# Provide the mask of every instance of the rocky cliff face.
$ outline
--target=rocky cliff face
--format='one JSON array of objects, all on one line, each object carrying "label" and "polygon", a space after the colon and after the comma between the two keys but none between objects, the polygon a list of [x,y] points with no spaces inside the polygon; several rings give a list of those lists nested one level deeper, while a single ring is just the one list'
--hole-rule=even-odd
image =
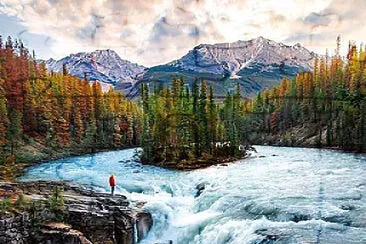
[{"label": "rocky cliff face", "polygon": [[222,76],[226,75],[230,75],[231,78],[240,78],[240,72],[244,69],[253,69],[255,65],[262,64],[262,68],[257,72],[270,70],[272,66],[278,66],[282,65],[291,66],[296,68],[311,69],[312,65],[312,60],[315,55],[299,44],[291,46],[269,40],[259,36],[258,38],[247,41],[239,41],[232,43],[223,43],[210,45],[208,44],[202,44],[196,47],[180,59],[167,64],[167,66],[175,67],[180,69],[202,73],[209,73]]},{"label": "rocky cliff face", "polygon": [[[32,200],[32,208],[22,211],[3,212],[0,221],[0,243],[106,243],[131,244],[143,239],[152,226],[152,219],[151,215],[140,208],[129,203],[124,196],[119,195],[111,196],[110,194],[98,193],[75,184],[58,182],[48,182],[36,181],[38,182],[14,183],[0,183],[0,189],[1,197],[18,195],[22,192],[27,198]],[[56,223],[57,217],[46,205],[52,191],[56,186],[64,190],[64,201],[65,205],[64,216],[64,223]]]},{"label": "rocky cliff face", "polygon": [[88,79],[92,81],[98,80],[100,82],[114,86],[118,89],[125,90],[129,90],[135,83],[137,79],[137,75],[147,69],[143,66],[121,59],[115,51],[108,49],[106,50],[97,50],[93,52],[84,52],[73,54],[59,60],[50,59],[45,61],[48,71],[61,72],[64,64],[71,75],[77,76],[83,79],[85,72],[88,76]]}]

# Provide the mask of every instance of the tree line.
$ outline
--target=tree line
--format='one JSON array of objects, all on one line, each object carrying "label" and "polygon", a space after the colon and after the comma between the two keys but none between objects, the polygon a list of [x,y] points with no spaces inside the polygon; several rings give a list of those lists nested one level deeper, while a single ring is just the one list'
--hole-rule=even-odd
[{"label": "tree line", "polygon": [[118,148],[126,146],[139,145],[141,111],[137,105],[128,100],[120,93],[111,89],[107,92],[103,92],[100,84],[96,81],[91,85],[86,77],[82,79],[69,75],[65,65],[61,73],[48,72],[44,62],[36,62],[34,52],[32,56],[22,42],[8,38],[4,43],[0,36],[0,153],[2,160],[9,155],[15,155],[18,149],[31,143],[35,144],[40,143],[54,149],[63,148],[77,148],[85,152],[91,152],[97,149]]},{"label": "tree line", "polygon": [[[362,152],[366,152],[366,53],[362,44],[358,49],[355,44],[350,42],[346,58],[342,58],[339,52],[340,46],[340,38],[338,36],[336,53],[331,58],[327,54],[320,57],[316,56],[314,60],[314,67],[312,72],[299,73],[295,78],[290,80],[285,77],[280,85],[259,93],[257,97],[245,107],[250,118],[249,126],[253,132],[250,136],[252,141],[263,141],[271,135],[281,135],[286,145],[294,145],[299,138],[295,131],[290,129],[295,127],[299,129],[306,128],[308,134],[316,138],[315,146],[337,147],[343,149]],[[292,130],[292,134],[287,133]],[[258,140],[261,136],[263,140]]]}]

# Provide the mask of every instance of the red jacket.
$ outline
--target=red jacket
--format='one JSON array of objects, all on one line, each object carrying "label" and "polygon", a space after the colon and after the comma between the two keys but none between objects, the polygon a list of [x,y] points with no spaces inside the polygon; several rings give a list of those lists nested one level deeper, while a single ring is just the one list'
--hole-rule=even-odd
[{"label": "red jacket", "polygon": [[110,186],[115,186],[115,181],[114,176],[110,176],[109,181]]}]

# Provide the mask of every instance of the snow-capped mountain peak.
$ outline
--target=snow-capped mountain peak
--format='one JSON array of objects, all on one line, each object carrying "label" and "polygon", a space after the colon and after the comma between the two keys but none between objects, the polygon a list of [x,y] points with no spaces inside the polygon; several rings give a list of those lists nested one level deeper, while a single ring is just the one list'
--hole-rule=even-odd
[{"label": "snow-capped mountain peak", "polygon": [[186,55],[180,59],[167,64],[169,65],[181,68],[186,70],[190,70],[202,73],[205,72],[217,74],[228,73],[234,75],[242,69],[254,63],[260,63],[270,65],[276,65],[285,64],[291,66],[296,66],[303,67],[311,70],[314,54],[298,44],[290,46],[270,40],[269,40],[261,36],[260,37],[246,41],[239,41],[231,43],[207,44],[202,44],[197,46]]},{"label": "snow-capped mountain peak", "polygon": [[313,53],[304,48],[299,43],[293,46],[289,46],[282,43],[278,43],[260,36],[260,37],[246,41],[239,41],[231,43],[207,44],[202,44],[197,46],[186,55],[179,59],[167,64],[168,65],[178,67],[185,70],[190,70],[202,73],[210,73],[219,74],[228,73],[232,75],[236,75],[242,69],[255,63],[259,63],[269,65],[281,65],[285,64],[289,66],[295,66],[302,67],[306,69],[311,69],[314,55]]},{"label": "snow-capped mountain peak", "polygon": [[169,84],[171,79],[175,77],[183,77],[191,86],[196,78],[204,79],[212,84],[217,94],[224,95],[228,91],[235,89],[235,85],[239,83],[243,94],[251,96],[268,87],[279,84],[284,76],[290,78],[295,77],[297,73],[312,69],[315,54],[299,44],[289,45],[264,38],[261,36],[247,41],[240,40],[232,43],[202,44],[195,47],[181,58],[163,65],[156,66],[143,73],[143,82],[153,82],[157,81]]},{"label": "snow-capped mountain peak", "polygon": [[105,50],[98,50],[91,52],[83,52],[72,54],[57,61],[53,59],[50,59],[45,62],[46,66],[49,71],[60,72],[64,63],[70,74],[83,78],[85,72],[91,81],[97,80],[101,82],[110,84],[122,89],[127,89],[131,87],[135,84],[137,75],[145,70],[146,67],[121,59],[117,53],[109,48]]}]

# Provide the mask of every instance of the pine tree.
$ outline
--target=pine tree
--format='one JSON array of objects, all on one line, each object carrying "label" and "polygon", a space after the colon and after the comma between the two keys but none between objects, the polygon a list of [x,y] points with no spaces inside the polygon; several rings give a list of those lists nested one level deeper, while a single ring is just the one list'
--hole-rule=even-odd
[{"label": "pine tree", "polygon": [[153,149],[152,146],[152,139],[151,130],[150,115],[151,111],[150,110],[150,106],[149,101],[150,103],[148,86],[146,84],[142,84],[141,89],[142,104],[143,112],[143,116],[141,140],[141,145],[143,149],[142,160],[147,162],[151,162],[152,160]]},{"label": "pine tree", "polygon": [[200,90],[198,114],[199,126],[200,149],[204,152],[206,153],[210,151],[210,141],[208,128],[207,109],[207,86],[205,81],[201,81],[201,88]]},{"label": "pine tree", "polygon": [[323,57],[321,57],[320,60],[319,70],[318,81],[318,88],[323,91],[326,91],[327,89],[327,74],[326,69],[327,71],[326,64],[326,59]]},{"label": "pine tree", "polygon": [[9,124],[8,116],[7,111],[7,102],[5,96],[5,92],[3,88],[3,83],[4,83],[0,78],[0,152],[2,152],[6,143],[7,143],[6,135],[7,127]]},{"label": "pine tree", "polygon": [[24,94],[23,119],[23,123],[24,133],[33,136],[36,129],[37,124],[35,111],[36,105],[36,97],[34,93],[32,88],[33,82],[31,83],[29,80],[25,82],[24,87]]},{"label": "pine tree", "polygon": [[65,63],[64,65],[63,63],[62,68],[62,72],[63,76],[67,76],[68,75],[68,71]]},{"label": "pine tree", "polygon": [[214,150],[216,146],[217,136],[217,131],[216,133],[217,127],[217,116],[216,105],[214,101],[214,95],[212,86],[211,85],[209,91],[208,110],[208,119],[209,123],[208,128],[209,141],[210,145],[210,152],[211,154],[214,153]]},{"label": "pine tree", "polygon": [[192,97],[193,101],[192,102],[192,110],[193,114],[192,125],[192,130],[194,147],[194,151],[195,157],[199,158],[201,154],[200,149],[200,142],[199,123],[199,119],[198,115],[199,111],[199,89],[198,84],[196,79],[193,84]]},{"label": "pine tree", "polygon": [[315,55],[314,59],[313,76],[312,75],[313,79],[313,82],[312,82],[315,88],[319,88],[320,87],[319,80],[319,59],[317,55]]},{"label": "pine tree", "polygon": [[356,45],[352,45],[350,52],[348,55],[348,64],[350,77],[349,86],[349,90],[352,92],[358,92],[360,88],[360,74],[361,69],[360,64],[357,53],[357,49]]},{"label": "pine tree", "polygon": [[18,111],[13,109],[14,110],[10,110],[8,117],[10,122],[9,123],[7,129],[7,136],[6,138],[10,145],[10,147],[11,155],[14,156],[22,137],[21,122],[22,124],[22,116],[21,112]]},{"label": "pine tree", "polygon": [[191,108],[190,93],[188,87],[184,85],[184,81],[180,80],[179,92],[177,106],[177,128],[178,140],[179,150],[178,154],[180,159],[185,159],[189,158],[189,151],[190,145],[192,141],[191,128],[191,119],[192,113]]}]

